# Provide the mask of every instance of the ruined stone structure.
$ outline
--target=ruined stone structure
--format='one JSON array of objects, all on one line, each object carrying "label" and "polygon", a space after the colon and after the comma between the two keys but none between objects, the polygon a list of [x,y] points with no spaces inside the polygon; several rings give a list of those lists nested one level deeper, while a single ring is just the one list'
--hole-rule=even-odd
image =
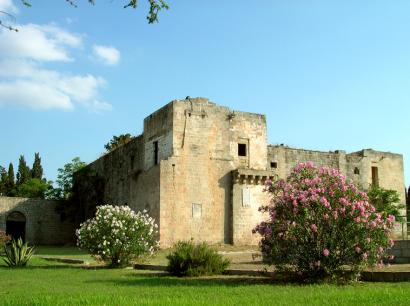
[{"label": "ruined stone structure", "polygon": [[188,99],[182,100],[175,100],[145,118],[143,133],[128,143],[94,161],[86,168],[104,181],[103,196],[104,202],[121,205],[127,204],[135,210],[147,209],[158,222],[160,239],[163,247],[170,246],[177,240],[195,238],[213,243],[256,244],[259,238],[250,231],[263,218],[257,208],[268,201],[267,195],[262,192],[265,179],[273,179],[276,175],[281,178],[285,178],[298,162],[313,161],[316,165],[337,168],[349,178],[364,188],[373,183],[386,188],[397,190],[404,202],[405,195],[403,163],[402,155],[368,149],[348,154],[344,151],[322,152],[291,148],[283,145],[267,145],[266,119],[264,115],[234,111],[203,98]]},{"label": "ruined stone structure", "polygon": [[61,222],[60,215],[55,212],[57,202],[40,199],[33,199],[14,197],[6,197],[0,196],[0,230],[4,231],[16,238],[20,237],[32,244],[39,245],[62,245],[68,243],[74,242],[74,225],[68,222]]}]

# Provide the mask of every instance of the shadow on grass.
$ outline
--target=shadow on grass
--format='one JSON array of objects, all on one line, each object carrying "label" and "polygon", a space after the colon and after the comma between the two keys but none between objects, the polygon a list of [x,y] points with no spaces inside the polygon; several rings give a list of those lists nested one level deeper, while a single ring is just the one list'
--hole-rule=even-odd
[{"label": "shadow on grass", "polygon": [[23,267],[9,267],[4,265],[0,265],[0,271],[3,270],[26,270],[43,269],[47,270],[48,269],[82,269],[82,267],[74,265],[61,265],[55,264],[57,265],[30,265]]},{"label": "shadow on grass", "polygon": [[[237,287],[239,286],[275,284],[279,285],[290,284],[283,281],[267,277],[259,277],[219,276],[197,277],[173,277],[166,273],[133,273],[128,278],[99,280],[87,281],[90,283],[110,284],[118,286],[160,287],[179,287],[183,286],[188,287],[209,287],[222,286]],[[295,283],[292,285],[299,285]]]}]

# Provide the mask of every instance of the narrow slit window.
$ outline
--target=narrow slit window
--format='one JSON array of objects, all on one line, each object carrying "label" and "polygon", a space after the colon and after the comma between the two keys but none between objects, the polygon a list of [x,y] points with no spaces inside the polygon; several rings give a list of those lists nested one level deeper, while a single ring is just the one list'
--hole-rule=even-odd
[{"label": "narrow slit window", "polygon": [[360,171],[358,167],[355,167],[354,170],[354,174],[359,175],[360,173]]},{"label": "narrow slit window", "polygon": [[246,144],[239,143],[238,146],[238,156],[247,156],[247,148]]},{"label": "narrow slit window", "polygon": [[379,186],[379,182],[378,167],[372,167],[372,185],[377,187]]},{"label": "narrow slit window", "polygon": [[154,141],[153,143],[154,147],[154,165],[157,165],[159,162],[158,145],[158,141]]}]

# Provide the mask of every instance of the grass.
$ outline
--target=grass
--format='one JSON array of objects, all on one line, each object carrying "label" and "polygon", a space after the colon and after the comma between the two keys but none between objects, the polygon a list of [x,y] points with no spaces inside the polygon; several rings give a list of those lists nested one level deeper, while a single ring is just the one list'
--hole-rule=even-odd
[{"label": "grass", "polygon": [[[199,278],[176,278],[161,274],[129,269],[108,269],[86,270],[74,265],[46,261],[36,256],[27,268],[11,269],[0,264],[0,305],[171,305],[307,305],[407,305],[410,298],[410,282],[404,283],[361,283],[343,286],[325,284],[319,285],[305,285],[274,283],[269,278],[249,277],[232,277],[227,276]],[[45,256],[59,256],[64,257],[89,256],[76,250],[68,249],[38,248],[38,254]]]},{"label": "grass", "polygon": [[85,251],[75,247],[65,247],[45,246],[36,246],[35,249],[35,254],[39,256],[50,257],[59,257],[64,258],[81,259],[91,261],[93,260],[91,256]]}]

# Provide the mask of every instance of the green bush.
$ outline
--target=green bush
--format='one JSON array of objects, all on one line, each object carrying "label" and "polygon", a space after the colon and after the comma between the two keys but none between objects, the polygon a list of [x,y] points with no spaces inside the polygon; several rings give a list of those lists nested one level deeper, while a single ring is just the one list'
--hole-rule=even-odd
[{"label": "green bush", "polygon": [[32,256],[34,251],[34,247],[29,247],[27,243],[23,243],[22,239],[20,237],[17,241],[13,239],[10,244],[5,246],[4,249],[6,257],[2,258],[9,267],[25,267]]},{"label": "green bush", "polygon": [[167,256],[168,262],[167,270],[173,275],[178,276],[194,276],[211,275],[222,274],[231,262],[227,259],[224,259],[217,251],[205,242],[199,243],[195,243],[192,241],[179,241],[175,244],[173,252]]},{"label": "green bush", "polygon": [[402,215],[401,210],[405,209],[406,207],[401,201],[399,194],[396,190],[385,189],[377,186],[371,185],[369,190],[367,194],[369,199],[369,203],[373,205],[377,212],[381,213],[383,217],[387,217],[389,215],[393,215],[395,218],[395,220],[401,223],[405,222],[405,219]]}]

